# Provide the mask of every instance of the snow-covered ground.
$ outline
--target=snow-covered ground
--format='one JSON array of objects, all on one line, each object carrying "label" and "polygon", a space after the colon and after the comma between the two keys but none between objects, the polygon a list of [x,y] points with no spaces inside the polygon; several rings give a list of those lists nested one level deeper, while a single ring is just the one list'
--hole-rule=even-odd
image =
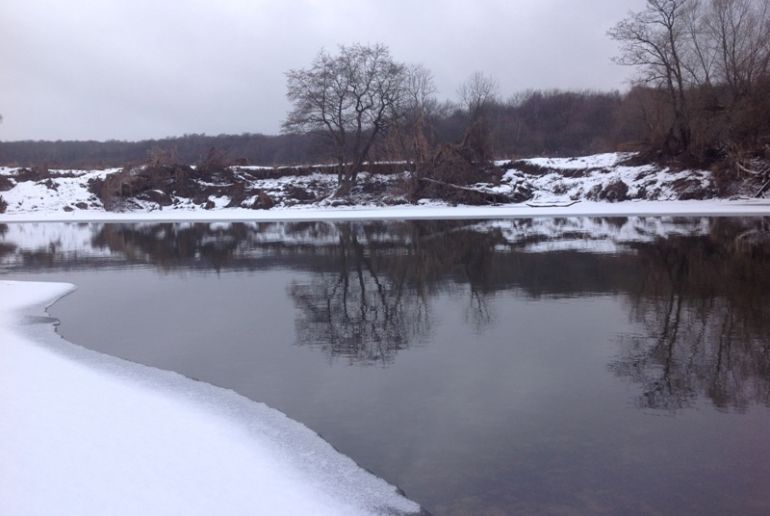
[{"label": "snow-covered ground", "polygon": [[[75,206],[81,204],[92,208],[103,209],[102,205],[95,196],[88,191],[88,181],[106,176],[117,172],[121,169],[112,169],[92,171],[80,170],[57,170],[51,171],[54,175],[50,181],[18,181],[12,189],[0,193],[0,195],[8,205],[8,213],[23,212],[62,212],[66,207]],[[0,176],[12,177],[17,169],[0,167]]]},{"label": "snow-covered ground", "polygon": [[[7,204],[7,212],[0,215],[0,222],[43,221],[108,221],[267,220],[469,218],[586,215],[640,215],[671,214],[694,215],[721,214],[755,215],[768,213],[768,200],[714,200],[715,190],[710,172],[699,170],[675,171],[653,165],[629,165],[627,161],[632,155],[625,153],[611,153],[575,158],[536,158],[496,164],[506,170],[500,181],[474,185],[477,189],[514,198],[517,192],[529,191],[532,195],[523,203],[481,207],[451,206],[439,199],[423,199],[415,204],[407,204],[398,193],[402,175],[361,174],[361,183],[372,187],[372,193],[386,189],[389,193],[360,195],[355,206],[340,207],[338,200],[329,197],[334,190],[336,178],[331,174],[318,172],[307,175],[255,178],[239,170],[262,170],[258,167],[234,167],[234,176],[250,194],[236,207],[226,207],[233,200],[221,192],[202,201],[171,192],[167,198],[170,205],[164,206],[152,200],[152,195],[132,198],[130,211],[107,211],[99,198],[88,190],[88,182],[117,173],[120,169],[98,171],[52,170],[50,178],[35,180],[19,178],[18,169],[0,168],[0,185],[6,184],[0,195]],[[258,198],[253,192],[262,192],[272,199],[276,207],[269,210],[251,209]],[[309,197],[304,200],[293,197],[297,191]],[[684,199],[709,198],[704,201],[680,201]],[[212,186],[200,179],[193,184]],[[226,192],[229,185],[215,185]],[[148,192],[164,196],[162,191]],[[608,200],[621,200],[611,204]]]},{"label": "snow-covered ground", "polygon": [[[524,183],[535,192],[531,203],[561,203],[588,199],[597,200],[610,185],[622,183],[627,189],[623,198],[637,200],[669,201],[680,199],[688,193],[710,197],[715,194],[710,172],[701,170],[690,170],[674,171],[654,165],[628,165],[623,162],[634,155],[626,153],[611,153],[575,158],[534,158],[511,163],[497,191],[503,191]],[[537,167],[533,171],[528,167]]]},{"label": "snow-covered ground", "polygon": [[241,208],[226,208],[215,210],[189,209],[173,209],[144,212],[110,212],[98,210],[89,210],[68,212],[48,211],[21,213],[7,213],[0,216],[0,223],[23,222],[138,222],[231,221],[301,221],[324,220],[394,220],[515,218],[577,216],[650,216],[659,215],[704,216],[716,215],[757,216],[770,215],[770,200],[715,200],[701,201],[629,201],[616,203],[598,202],[582,202],[567,206],[550,206],[534,207],[526,205],[490,206],[446,206],[438,203],[382,207],[328,208],[312,207],[276,208],[269,210],[253,210]]},{"label": "snow-covered ground", "polygon": [[72,285],[0,281],[0,510],[0,514],[26,516],[62,514],[93,515],[247,514],[294,515],[391,514],[417,512],[420,507],[397,493],[396,489],[357,466],[310,430],[277,411],[228,391],[172,373],[133,364],[75,346],[57,337],[51,320],[44,317],[43,308],[73,289]]}]

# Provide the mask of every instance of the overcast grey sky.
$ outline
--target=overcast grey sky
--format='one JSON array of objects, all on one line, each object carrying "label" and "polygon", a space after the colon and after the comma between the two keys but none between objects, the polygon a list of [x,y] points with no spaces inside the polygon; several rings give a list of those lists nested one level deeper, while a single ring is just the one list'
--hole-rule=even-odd
[{"label": "overcast grey sky", "polygon": [[433,71],[441,98],[453,98],[460,83],[477,69],[496,77],[503,97],[528,88],[625,89],[629,71],[610,62],[617,46],[605,36],[608,29],[631,9],[639,9],[645,0],[184,0],[1,0],[0,5],[0,113],[5,118],[0,125],[0,140],[37,139],[142,139],[194,133],[213,134],[251,132],[276,133],[287,110],[284,71],[307,66],[322,47],[332,50],[339,44],[382,42],[389,46],[396,60],[423,64]]}]

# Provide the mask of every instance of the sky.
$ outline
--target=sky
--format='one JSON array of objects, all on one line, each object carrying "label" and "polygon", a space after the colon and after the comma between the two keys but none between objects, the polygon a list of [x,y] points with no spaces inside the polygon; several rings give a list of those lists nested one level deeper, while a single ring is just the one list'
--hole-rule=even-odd
[{"label": "sky", "polygon": [[0,13],[0,140],[145,139],[196,133],[211,134],[257,132],[275,135],[290,106],[286,98],[285,71],[308,66],[321,49],[333,51],[342,43],[385,43],[397,61],[422,64],[433,72],[440,99],[454,99],[459,85],[473,72],[480,71],[495,78],[502,98],[527,89],[626,89],[632,71],[611,62],[618,49],[605,32],[631,10],[638,10],[645,0],[345,0],[1,0]]}]

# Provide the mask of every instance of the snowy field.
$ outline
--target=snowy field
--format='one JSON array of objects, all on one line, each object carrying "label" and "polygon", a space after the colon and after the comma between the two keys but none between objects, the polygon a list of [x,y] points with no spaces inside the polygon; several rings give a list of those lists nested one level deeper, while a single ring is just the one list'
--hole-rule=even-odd
[{"label": "snowy field", "polygon": [[66,284],[0,281],[0,413],[0,514],[26,516],[62,514],[83,515],[259,514],[292,515],[400,514],[417,512],[419,507],[399,494],[393,486],[359,468],[309,429],[274,410],[229,391],[171,373],[130,363],[81,348],[60,339],[42,309],[74,288]]}]

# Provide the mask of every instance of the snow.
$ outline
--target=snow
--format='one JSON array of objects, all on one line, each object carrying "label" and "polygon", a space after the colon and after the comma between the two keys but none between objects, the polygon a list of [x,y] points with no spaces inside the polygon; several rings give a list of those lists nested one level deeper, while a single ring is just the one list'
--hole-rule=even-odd
[{"label": "snow", "polygon": [[[711,226],[708,217],[695,218],[683,220],[668,216],[658,217],[600,218],[576,217],[497,220],[480,222],[469,227],[476,232],[498,232],[510,247],[524,252],[535,253],[566,251],[586,252],[596,254],[605,253],[614,254],[635,243],[652,242],[659,238],[669,238],[673,236],[703,236],[709,233]],[[505,247],[498,250],[505,251]]]},{"label": "snow", "polygon": [[[574,251],[592,253],[618,253],[632,248],[635,243],[649,243],[659,238],[708,235],[713,227],[711,217],[682,217],[670,216],[569,217],[500,218],[453,224],[442,234],[448,236],[456,232],[492,233],[499,238],[498,252],[530,252]],[[50,265],[91,262],[95,266],[109,266],[111,262],[119,262],[127,257],[153,259],[138,247],[115,251],[94,237],[103,231],[103,224],[59,223],[39,223],[11,224],[0,235],[0,249],[6,249],[0,260],[0,273],[5,268],[15,268],[37,253],[42,252]],[[198,245],[227,246],[241,259],[261,257],[272,252],[270,248],[326,248],[339,246],[341,232],[353,232],[361,242],[375,242],[379,245],[404,242],[404,232],[366,231],[364,225],[357,224],[341,226],[333,222],[317,221],[311,224],[296,224],[280,222],[246,222],[233,233],[232,222],[207,222],[208,232],[199,236]],[[184,221],[171,228],[160,228],[153,222],[132,224],[133,231],[146,231],[145,236],[152,239],[175,238],[170,232],[181,232],[193,224]]]},{"label": "snow", "polygon": [[706,216],[730,215],[737,216],[770,216],[770,200],[753,200],[658,201],[630,201],[614,203],[585,201],[569,206],[543,207],[531,207],[525,204],[500,206],[450,206],[428,202],[418,205],[404,205],[384,207],[327,208],[323,207],[307,207],[277,208],[270,210],[253,210],[242,208],[229,208],[217,210],[188,209],[166,210],[157,210],[150,212],[113,212],[86,210],[69,212],[43,211],[24,213],[7,213],[0,216],[0,223],[27,222],[154,222],[231,221],[302,221],[325,220],[408,220],[431,219],[476,219],[581,216],[653,216],[657,215]]},{"label": "snow", "polygon": [[[109,169],[94,171],[50,171],[55,174],[59,173],[63,174],[70,173],[77,177],[51,177],[50,183],[54,188],[47,186],[47,181],[21,181],[8,191],[0,193],[7,204],[9,212],[20,211],[59,211],[79,203],[102,208],[102,203],[87,188],[87,184],[90,180],[104,177],[120,169]],[[8,174],[15,169],[4,169],[2,174]]]},{"label": "snow", "polygon": [[[333,174],[312,173],[305,175],[258,179],[245,176],[239,178],[253,191],[262,190],[276,202],[276,207],[268,211],[226,207],[231,201],[227,196],[209,198],[214,209],[207,211],[187,197],[173,197],[173,206],[163,207],[148,200],[136,200],[139,209],[120,213],[106,211],[99,200],[88,191],[88,181],[114,173],[119,169],[92,171],[56,171],[51,180],[19,182],[0,194],[8,204],[7,213],[0,215],[0,222],[55,221],[237,221],[469,218],[593,215],[653,215],[668,214],[691,215],[764,215],[770,213],[766,201],[737,200],[676,201],[682,194],[691,191],[693,197],[713,195],[713,183],[709,172],[700,170],[672,170],[651,165],[632,166],[625,164],[630,153],[610,153],[572,158],[535,158],[512,162],[499,162],[500,166],[510,166],[499,185],[477,184],[478,189],[504,194],[531,189],[535,195],[525,203],[482,207],[450,206],[440,200],[424,199],[413,205],[384,206],[375,195],[369,203],[352,207],[334,207],[328,195],[335,190],[336,178]],[[626,184],[628,201],[618,203],[596,202],[598,193],[619,180]],[[317,196],[318,201],[297,205],[285,192],[292,187],[307,190]],[[402,176],[361,173],[361,178],[382,183],[397,181]],[[537,166],[536,170],[517,170],[517,163]],[[569,207],[534,207],[530,205],[565,205],[573,202],[577,204]],[[13,175],[15,169],[2,168],[0,174]],[[235,167],[234,171],[251,169],[255,167]],[[254,202],[253,195],[244,205]]]},{"label": "snow", "polygon": [[631,157],[634,153],[607,153],[581,157],[559,158],[535,158],[522,160],[528,163],[546,168],[551,168],[565,170],[575,170],[593,168],[606,168],[615,166],[620,162]]},{"label": "snow", "polygon": [[[503,165],[513,167],[506,171],[502,184],[494,189],[499,193],[508,193],[514,191],[519,185],[526,185],[534,191],[534,196],[529,203],[566,203],[579,200],[596,199],[597,194],[611,184],[621,181],[628,187],[627,198],[654,201],[679,199],[682,191],[689,189],[705,192],[715,192],[710,172],[703,170],[673,170],[652,165],[625,166],[623,162],[634,155],[627,153],[610,153],[574,158],[537,158],[521,160],[521,163],[537,166],[542,170],[542,174],[535,174],[515,168],[517,163]],[[679,192],[673,187],[679,183]]]},{"label": "snow", "polygon": [[81,348],[60,339],[53,330],[52,320],[42,317],[42,308],[72,290],[72,285],[62,284],[0,281],[0,413],[0,514],[27,516],[58,514],[98,515],[239,514],[389,514],[419,511],[419,507],[396,492],[395,488],[358,467],[310,430],[281,413],[229,391],[171,373],[134,364]]}]

